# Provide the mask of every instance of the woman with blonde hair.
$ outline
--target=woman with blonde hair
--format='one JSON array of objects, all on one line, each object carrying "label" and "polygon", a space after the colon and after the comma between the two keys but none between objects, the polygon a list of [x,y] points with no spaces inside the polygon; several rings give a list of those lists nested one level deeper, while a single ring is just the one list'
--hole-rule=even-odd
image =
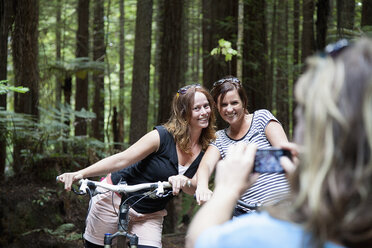
[{"label": "woman with blonde hair", "polygon": [[254,181],[251,173],[256,147],[252,146],[240,146],[231,151],[225,160],[218,165],[216,179],[216,187],[212,199],[205,204],[193,219],[188,232],[187,247],[328,247],[372,247],[372,213],[370,209],[372,202],[372,40],[363,38],[350,45],[345,40],[329,46],[325,52],[309,58],[307,62],[308,68],[296,83],[295,94],[298,104],[296,112],[297,122],[295,133],[295,144],[287,144],[286,148],[291,150],[294,157],[293,162],[283,157],[281,163],[290,179],[292,191],[292,199],[281,207],[239,217],[229,221],[231,212],[241,192]]}]

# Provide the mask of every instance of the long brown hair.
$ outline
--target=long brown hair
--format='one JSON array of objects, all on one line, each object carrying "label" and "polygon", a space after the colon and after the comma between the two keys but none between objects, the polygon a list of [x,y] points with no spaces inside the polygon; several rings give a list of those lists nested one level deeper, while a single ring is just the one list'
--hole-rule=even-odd
[{"label": "long brown hair", "polygon": [[211,141],[215,139],[215,123],[214,104],[213,99],[210,94],[206,89],[199,85],[188,88],[184,94],[177,93],[173,98],[172,105],[172,113],[170,119],[164,125],[167,130],[174,136],[176,144],[178,145],[181,150],[187,153],[191,153],[190,128],[189,124],[190,122],[195,92],[199,92],[203,93],[206,97],[209,103],[211,110],[209,117],[209,122],[208,127],[203,129],[198,142],[202,145],[202,149],[205,150]]}]

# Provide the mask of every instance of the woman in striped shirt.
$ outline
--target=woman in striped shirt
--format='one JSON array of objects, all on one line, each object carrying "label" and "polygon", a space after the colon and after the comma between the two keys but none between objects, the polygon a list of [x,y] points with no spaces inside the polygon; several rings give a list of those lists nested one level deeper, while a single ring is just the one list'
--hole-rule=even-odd
[{"label": "woman in striped shirt", "polygon": [[[286,135],[279,121],[274,117],[270,111],[262,109],[250,114],[247,109],[248,99],[239,79],[231,76],[227,76],[218,81],[213,84],[212,95],[216,103],[220,116],[230,125],[225,129],[217,131],[217,139],[210,144],[200,164],[197,174],[197,182],[196,199],[200,205],[211,198],[212,192],[208,187],[209,178],[213,171],[218,161],[225,158],[227,150],[231,145],[239,142],[252,143],[256,144],[258,149],[267,149],[273,146],[278,147],[283,143],[288,143]],[[270,205],[274,204],[285,197],[289,191],[289,185],[284,174],[274,173],[265,173],[260,175],[256,183],[251,187],[242,195],[241,200],[247,203],[259,203],[263,205]],[[250,211],[239,205],[235,210],[234,215],[238,215]]]}]

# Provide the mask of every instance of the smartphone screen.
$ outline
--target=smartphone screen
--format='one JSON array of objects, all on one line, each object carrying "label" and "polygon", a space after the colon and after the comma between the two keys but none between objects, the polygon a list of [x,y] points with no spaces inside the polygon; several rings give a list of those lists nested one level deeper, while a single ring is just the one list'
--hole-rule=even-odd
[{"label": "smartphone screen", "polygon": [[284,173],[284,170],[280,164],[280,157],[282,156],[286,156],[290,158],[291,160],[291,155],[290,151],[276,148],[272,148],[268,149],[258,149],[256,153],[253,172],[262,173]]}]

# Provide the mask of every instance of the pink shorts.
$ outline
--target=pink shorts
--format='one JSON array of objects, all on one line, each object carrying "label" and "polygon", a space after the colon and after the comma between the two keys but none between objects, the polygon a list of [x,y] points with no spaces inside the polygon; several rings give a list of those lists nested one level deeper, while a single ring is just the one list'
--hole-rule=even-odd
[{"label": "pink shorts", "polygon": [[[119,206],[121,201],[120,196],[109,191],[108,193],[100,194],[93,197],[90,203],[91,208],[86,221],[86,227],[84,237],[88,241],[98,245],[103,245],[104,241],[104,234],[109,233],[114,234],[118,229],[118,216]],[[165,209],[149,214],[142,214],[137,212],[131,208],[129,212],[129,216],[130,220],[129,225],[129,232],[137,235],[139,239],[139,244],[158,247],[162,247],[161,239],[162,235],[163,218],[167,215],[167,211]],[[110,175],[102,181],[104,182],[112,183]]]}]

